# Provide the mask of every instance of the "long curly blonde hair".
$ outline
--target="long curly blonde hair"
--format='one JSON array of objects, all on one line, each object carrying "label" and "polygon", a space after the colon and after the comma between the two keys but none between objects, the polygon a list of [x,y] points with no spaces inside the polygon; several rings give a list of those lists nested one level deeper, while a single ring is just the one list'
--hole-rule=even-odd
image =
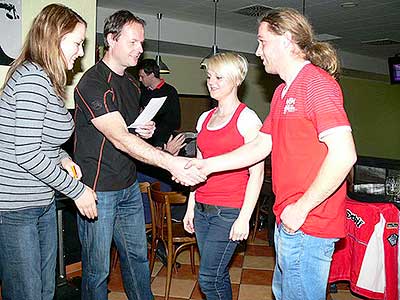
[{"label": "long curly blonde hair", "polygon": [[266,13],[259,21],[259,23],[264,22],[268,23],[270,31],[277,35],[282,35],[286,32],[291,32],[293,40],[297,45],[303,57],[326,71],[336,79],[339,77],[340,69],[340,65],[336,51],[330,43],[315,41],[315,36],[312,28],[306,17],[296,10],[291,8],[276,8]]}]

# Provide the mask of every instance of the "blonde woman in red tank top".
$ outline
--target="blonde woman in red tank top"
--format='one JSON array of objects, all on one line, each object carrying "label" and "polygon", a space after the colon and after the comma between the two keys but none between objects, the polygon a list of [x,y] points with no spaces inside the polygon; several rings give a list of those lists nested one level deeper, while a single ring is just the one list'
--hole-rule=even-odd
[{"label": "blonde woman in red tank top", "polygon": [[[232,294],[228,266],[238,243],[247,238],[249,231],[249,221],[260,191],[263,178],[263,163],[261,162],[250,167],[226,172],[215,173],[209,176],[206,182],[201,184],[190,194],[188,206],[184,221],[185,230],[196,235],[201,258],[199,276],[198,280],[202,291],[208,300],[232,300]],[[202,158],[208,158],[229,152],[252,140],[258,133],[261,123],[257,115],[238,99],[237,92],[247,73],[247,61],[240,55],[233,53],[221,53],[212,57],[205,62],[207,74],[207,86],[211,97],[217,100],[219,106],[202,114],[199,119],[197,125],[198,136],[197,141],[197,157]]]}]

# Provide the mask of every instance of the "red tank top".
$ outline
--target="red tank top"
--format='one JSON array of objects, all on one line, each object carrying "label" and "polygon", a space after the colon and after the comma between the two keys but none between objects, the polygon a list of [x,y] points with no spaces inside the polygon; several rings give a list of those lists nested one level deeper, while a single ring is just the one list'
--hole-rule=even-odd
[{"label": "red tank top", "polygon": [[[249,176],[248,168],[243,168],[238,170],[213,173],[209,176],[206,182],[202,184],[196,189],[195,198],[198,202],[207,204],[238,208],[242,207],[243,202]],[[240,114],[247,105],[241,103],[236,110],[228,124],[221,128],[216,130],[208,130],[207,126],[216,109],[210,111],[203,123],[197,138],[197,145],[203,157],[208,158],[230,152],[246,143],[243,137],[238,130],[237,126],[237,122]]]}]

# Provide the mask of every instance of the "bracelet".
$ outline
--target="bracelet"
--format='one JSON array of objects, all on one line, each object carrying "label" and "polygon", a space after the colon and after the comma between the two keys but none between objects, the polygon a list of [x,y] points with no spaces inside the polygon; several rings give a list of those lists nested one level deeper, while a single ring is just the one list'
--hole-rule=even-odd
[{"label": "bracelet", "polygon": [[161,148],[160,146],[161,151],[167,153],[171,154],[165,147],[165,146],[164,144]]}]

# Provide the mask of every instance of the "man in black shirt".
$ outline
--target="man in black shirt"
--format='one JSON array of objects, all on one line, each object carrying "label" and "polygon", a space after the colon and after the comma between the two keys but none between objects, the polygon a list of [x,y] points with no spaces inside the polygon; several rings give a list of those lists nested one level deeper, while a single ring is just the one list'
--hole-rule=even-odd
[{"label": "man in black shirt", "polygon": [[143,59],[138,65],[139,75],[139,79],[143,86],[141,90],[142,92],[140,102],[141,107],[145,107],[152,98],[164,97],[165,95],[167,98],[160,110],[157,113],[153,120],[156,124],[156,128],[154,134],[149,140],[152,145],[158,147],[163,147],[167,142],[172,133],[180,127],[181,113],[178,94],[175,88],[171,84],[166,83],[164,79],[160,78],[160,69],[155,60],[153,59]]},{"label": "man in black shirt", "polygon": [[115,13],[106,19],[104,29],[104,40],[106,53],[103,59],[85,73],[75,90],[76,120],[75,157],[83,173],[82,181],[95,190],[98,200],[97,206],[98,219],[91,221],[83,217],[78,218],[79,234],[82,246],[82,300],[107,300],[107,278],[109,273],[111,240],[114,240],[120,257],[122,276],[125,290],[130,300],[148,300],[153,299],[150,287],[150,279],[142,200],[136,176],[136,167],[133,158],[164,168],[188,184],[197,183],[205,178],[199,173],[190,177],[188,170],[184,170],[186,159],[173,156],[151,146],[141,139],[151,137],[154,131],[154,122],[145,123],[134,131],[140,137],[128,131],[127,124],[131,124],[139,114],[139,102],[140,92],[139,83],[125,72],[127,67],[136,65],[143,50],[142,45],[144,38],[144,21],[124,9]]}]

